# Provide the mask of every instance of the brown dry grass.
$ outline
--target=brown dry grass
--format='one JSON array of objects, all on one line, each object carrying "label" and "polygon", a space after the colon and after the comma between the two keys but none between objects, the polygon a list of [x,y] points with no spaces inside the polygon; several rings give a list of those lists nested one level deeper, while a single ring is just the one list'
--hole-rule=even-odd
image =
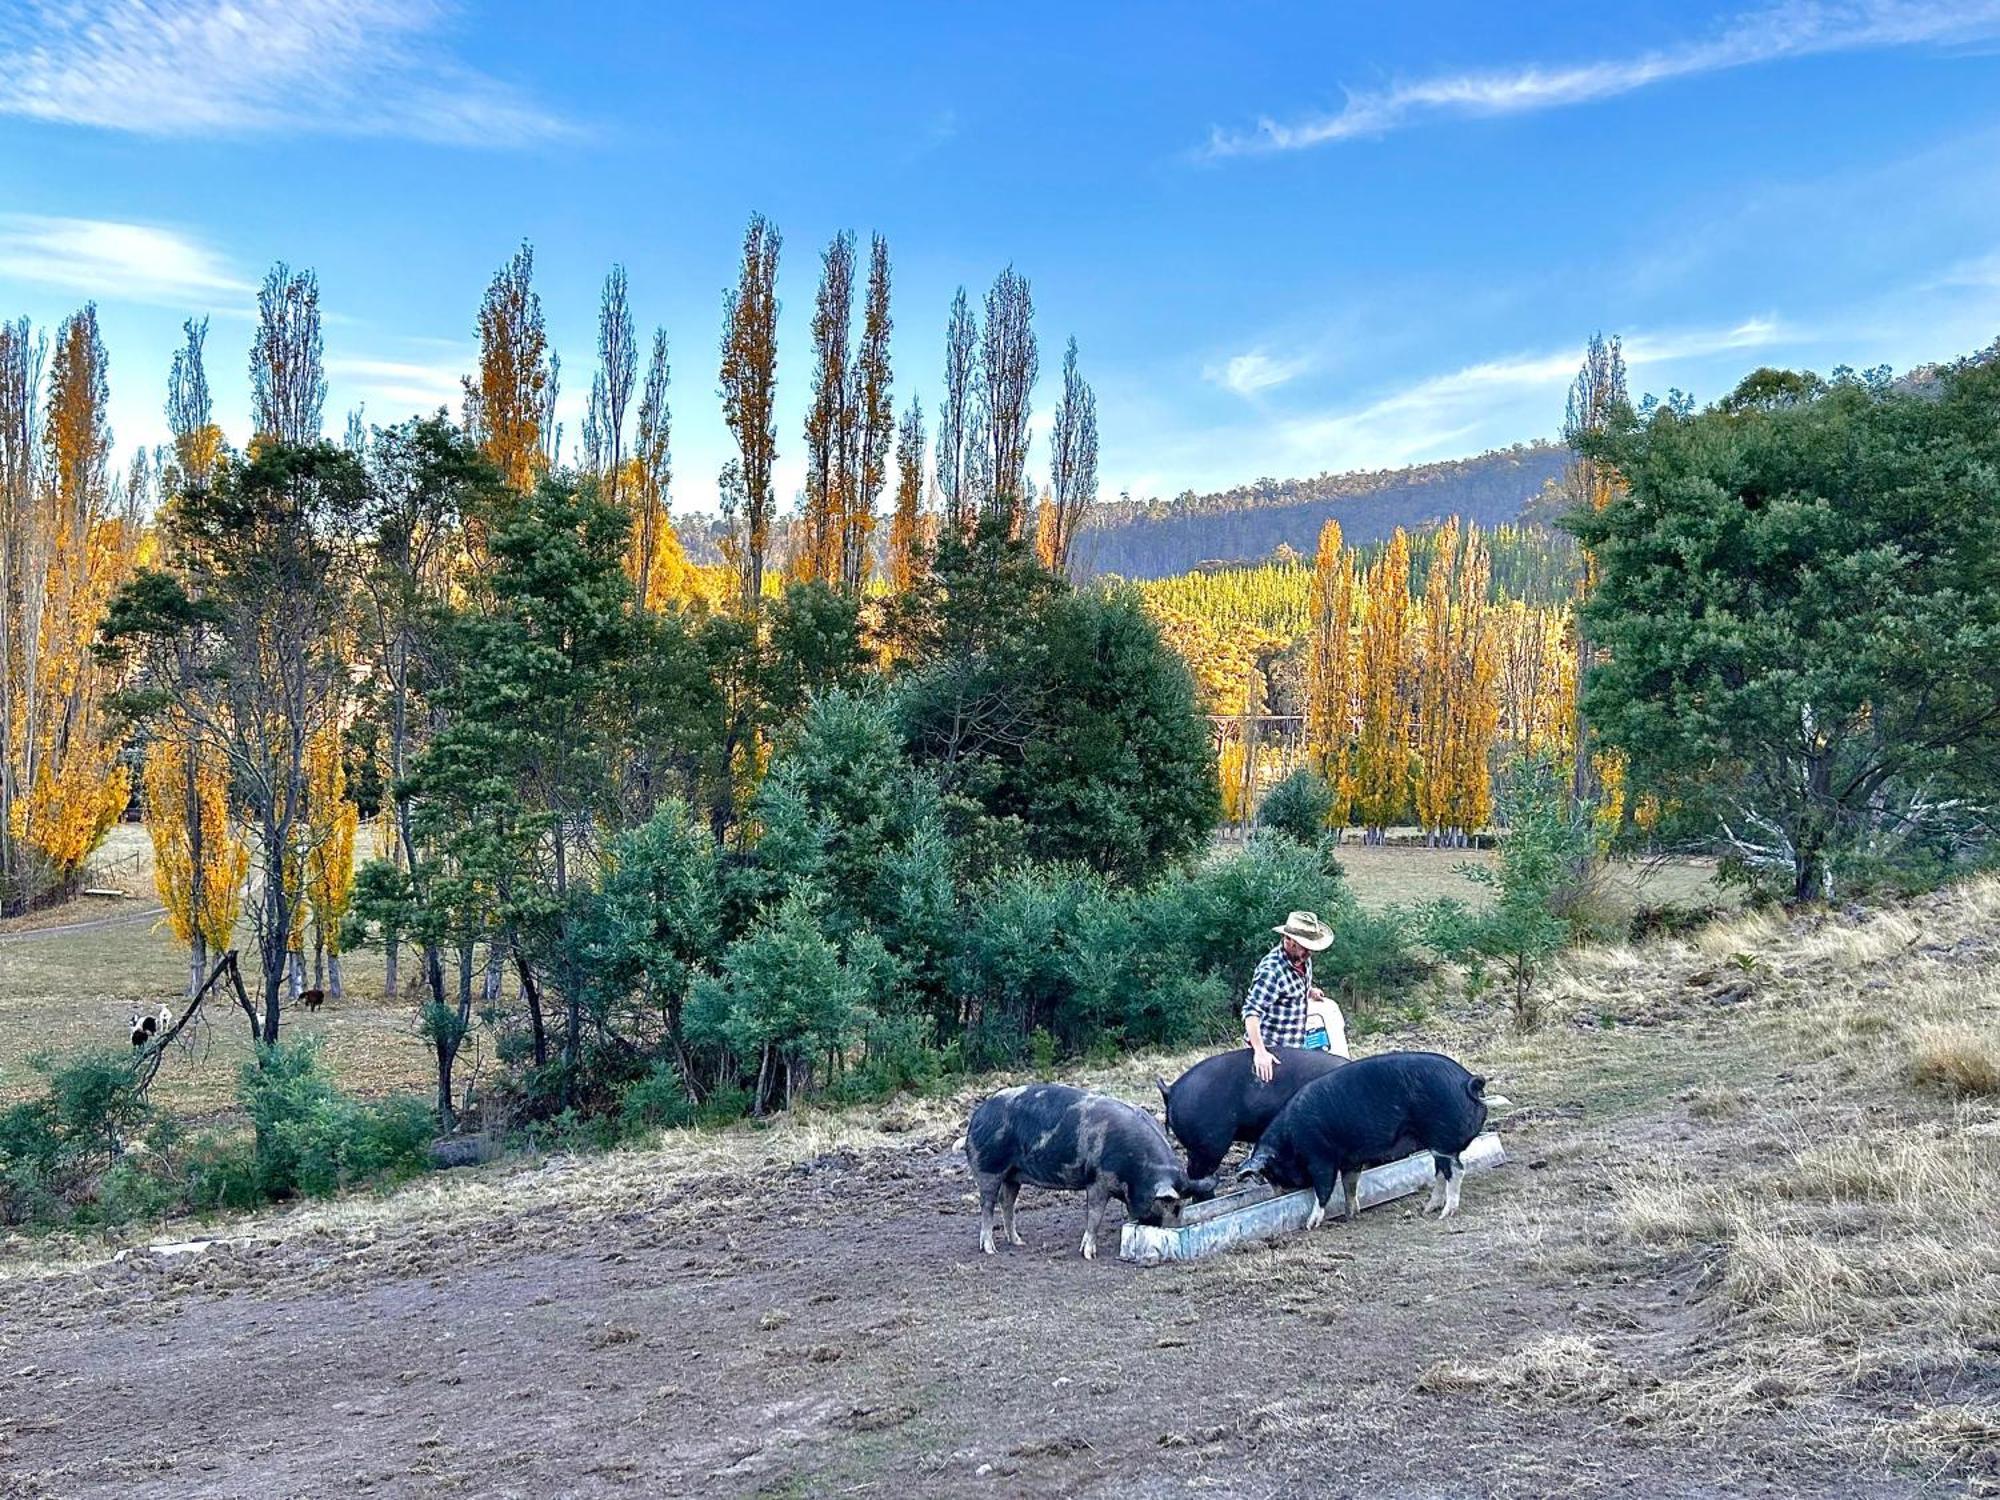
[{"label": "brown dry grass", "polygon": [[[1574,1156],[1615,1164],[1608,1203],[1568,1202],[1556,1223],[1520,1211],[1512,1231],[1542,1275],[1566,1284],[1667,1287],[1673,1312],[1430,1372],[1425,1389],[1475,1390],[1515,1402],[1608,1403],[1624,1424],[1665,1434],[1732,1441],[1765,1423],[1783,1423],[1835,1448],[1895,1455],[2000,1479],[2000,1450],[1987,1441],[2000,1417],[1989,1379],[2000,1334],[2000,1105],[1989,1086],[2000,1041],[2000,882],[1989,880],[1856,920],[1748,915],[1685,941],[1575,956],[1552,986],[1574,1030],[1548,1037],[1532,1064],[1539,1081],[1560,1081],[1582,1099],[1630,1103],[1639,1085],[1584,1025],[1609,1015],[1618,1040],[1672,1068],[1651,1043],[1671,1035],[1673,1060],[1695,1059],[1705,1079],[1677,1094],[1687,1125],[1656,1115],[1644,1133],[1612,1121],[1567,1147]],[[1713,1000],[1737,975],[1750,980],[1750,996]]]},{"label": "brown dry grass", "polygon": [[2000,1097],[2000,1032],[1961,1022],[1945,1022],[1924,1026],[1912,1040],[1912,1073],[1917,1083],[1937,1088],[1954,1097]]},{"label": "brown dry grass", "polygon": [[1480,1393],[1519,1405],[1548,1400],[1570,1403],[1599,1403],[1626,1391],[1632,1378],[1610,1360],[1594,1340],[1574,1333],[1537,1336],[1495,1362],[1484,1364],[1448,1361],[1432,1365],[1418,1378],[1417,1389],[1432,1393]]}]

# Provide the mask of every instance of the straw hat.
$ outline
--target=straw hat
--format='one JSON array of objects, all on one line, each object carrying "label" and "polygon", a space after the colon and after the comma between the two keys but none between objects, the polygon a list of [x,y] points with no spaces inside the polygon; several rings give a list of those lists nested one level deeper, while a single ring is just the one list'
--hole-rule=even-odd
[{"label": "straw hat", "polygon": [[1331,945],[1334,935],[1315,913],[1308,911],[1292,911],[1284,923],[1272,929],[1282,937],[1289,938],[1310,952],[1319,952]]}]

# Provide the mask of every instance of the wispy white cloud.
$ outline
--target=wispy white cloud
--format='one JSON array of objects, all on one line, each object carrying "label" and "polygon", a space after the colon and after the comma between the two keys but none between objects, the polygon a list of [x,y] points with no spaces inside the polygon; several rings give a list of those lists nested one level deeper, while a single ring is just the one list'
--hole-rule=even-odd
[{"label": "wispy white cloud", "polygon": [[1253,350],[1204,369],[1204,378],[1245,397],[1289,383],[1310,369],[1310,361],[1302,357],[1275,357],[1261,350]]},{"label": "wispy white cloud", "polygon": [[573,128],[512,87],[453,59],[442,36],[456,12],[449,0],[10,0],[0,8],[0,113],[162,137],[294,131],[395,136],[456,145],[509,145],[571,134]]},{"label": "wispy white cloud", "polygon": [[365,406],[379,421],[394,421],[412,413],[429,413],[442,406],[456,413],[462,396],[461,376],[472,369],[476,351],[468,348],[459,355],[431,361],[365,356],[331,355],[326,360],[327,373],[345,407]]},{"label": "wispy white cloud", "polygon": [[1609,98],[1675,79],[1808,55],[1983,41],[2000,35],[2000,0],[1790,0],[1774,7],[1740,16],[1711,37],[1626,58],[1557,66],[1543,65],[1445,75],[1349,94],[1341,110],[1286,121],[1264,116],[1252,130],[1214,129],[1202,156],[1215,157],[1297,150],[1357,138],[1374,137],[1436,117],[1496,117],[1571,106]]},{"label": "wispy white cloud", "polygon": [[246,306],[254,287],[212,249],[178,230],[161,226],[107,220],[0,213],[0,278],[79,291],[103,298],[228,310]]},{"label": "wispy white cloud", "polygon": [[[1416,382],[1360,405],[1289,419],[1276,430],[1279,445],[1291,460],[1322,468],[1389,466],[1439,456],[1486,430],[1497,410],[1511,406],[1548,412],[1550,418],[1533,429],[1547,431],[1561,411],[1562,393],[1578,372],[1584,350],[1580,347],[1483,362]],[[1623,340],[1624,358],[1631,369],[1690,362],[1715,355],[1780,343],[1788,336],[1775,319],[1755,318],[1727,327],[1629,335]]]}]

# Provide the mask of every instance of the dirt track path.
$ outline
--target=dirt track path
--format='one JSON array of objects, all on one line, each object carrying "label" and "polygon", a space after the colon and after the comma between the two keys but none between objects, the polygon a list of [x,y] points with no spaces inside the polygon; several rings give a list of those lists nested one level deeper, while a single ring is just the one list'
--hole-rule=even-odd
[{"label": "dirt track path", "polygon": [[99,930],[129,926],[158,919],[165,912],[163,907],[156,905],[147,909],[43,927],[26,928],[0,933],[0,945],[13,942],[60,936],[69,936]]},{"label": "dirt track path", "polygon": [[75,1275],[0,1282],[0,1494],[70,1496],[206,1496],[791,1494],[1561,1496],[1900,1495],[1925,1491],[1813,1458],[1810,1437],[1775,1434],[1756,1455],[1633,1435],[1578,1409],[1520,1415],[1492,1401],[1417,1393],[1417,1376],[1438,1359],[1502,1350],[1535,1333],[1584,1328],[1670,1342],[1681,1338],[1683,1284],[1565,1285],[1536,1272],[1494,1206],[1547,1191],[1563,1163],[1532,1173],[1523,1163],[1560,1140],[1510,1137],[1517,1163],[1468,1187],[1465,1218],[1444,1228],[1419,1220],[1412,1199],[1282,1247],[1141,1271],[1106,1256],[1088,1265],[1075,1254],[1081,1205],[1046,1194],[1023,1197],[1027,1250],[981,1258],[963,1167],[941,1139],[911,1140],[753,1177],[683,1181],[654,1201],[583,1217],[545,1206],[497,1216],[467,1235],[396,1220],[358,1240],[320,1235],[163,1261],[146,1253]]}]

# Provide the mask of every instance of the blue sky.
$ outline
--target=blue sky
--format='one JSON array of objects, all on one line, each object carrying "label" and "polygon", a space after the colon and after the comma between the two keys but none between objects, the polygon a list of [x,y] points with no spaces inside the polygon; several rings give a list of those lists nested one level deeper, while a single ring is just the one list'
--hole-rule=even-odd
[{"label": "blue sky", "polygon": [[780,500],[797,486],[818,252],[839,228],[887,235],[894,264],[896,397],[937,404],[945,312],[956,285],[979,293],[1010,260],[1032,280],[1044,357],[1031,468],[1042,474],[1062,340],[1073,333],[1099,397],[1106,497],[1453,456],[1555,432],[1582,341],[1597,327],[1625,336],[1634,389],[1718,396],[1754,365],[1910,364],[1979,348],[2000,335],[2000,0],[1593,4],[719,5],[548,6],[415,0],[12,0],[0,9],[0,314],[51,324],[88,296],[100,304],[120,452],[162,439],[165,373],[183,316],[210,315],[209,370],[232,439],[244,437],[252,287],[274,258],[317,268],[323,289],[332,430],[353,405],[380,423],[456,398],[483,284],[525,236],[564,369],[565,448],[572,446],[593,359],[597,288],[613,260],[627,265],[640,334],[663,323],[672,342],[676,507],[707,510],[728,444],[715,391],[720,304],[751,209],[781,227]]}]

